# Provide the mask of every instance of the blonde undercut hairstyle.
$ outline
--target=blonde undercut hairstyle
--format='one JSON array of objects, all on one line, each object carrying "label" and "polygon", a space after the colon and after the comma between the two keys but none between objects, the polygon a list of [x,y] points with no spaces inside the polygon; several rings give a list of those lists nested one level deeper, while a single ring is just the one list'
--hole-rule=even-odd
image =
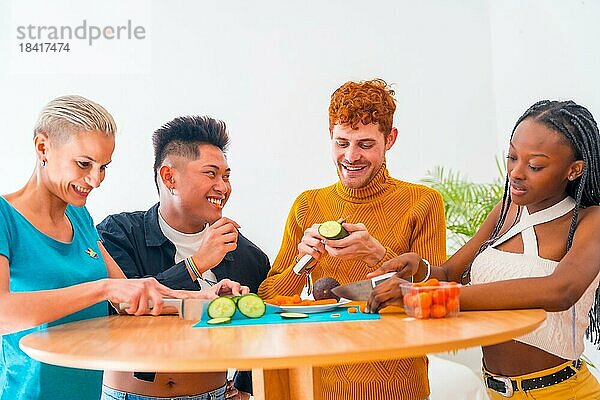
[{"label": "blonde undercut hairstyle", "polygon": [[42,110],[36,123],[34,130],[34,137],[39,134],[46,134],[49,138],[58,143],[65,143],[74,134],[83,131],[89,132],[92,131],[102,132],[108,136],[114,136],[116,132],[116,124],[110,113],[102,106],[90,100],[78,95],[66,95],[51,100]]}]

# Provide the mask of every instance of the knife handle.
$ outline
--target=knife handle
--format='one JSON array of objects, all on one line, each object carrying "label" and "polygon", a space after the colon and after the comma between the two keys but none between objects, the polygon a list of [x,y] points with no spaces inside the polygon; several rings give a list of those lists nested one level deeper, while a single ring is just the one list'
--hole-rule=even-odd
[{"label": "knife handle", "polygon": [[390,272],[379,276],[377,276],[371,279],[372,285],[373,289],[374,288],[385,281],[389,278],[397,274],[395,273],[397,272]]},{"label": "knife handle", "polygon": [[316,264],[317,260],[316,260],[309,254],[305,254],[305,255],[301,257],[293,268],[294,273],[298,274],[296,275],[301,275],[306,269],[310,269],[311,268]]}]

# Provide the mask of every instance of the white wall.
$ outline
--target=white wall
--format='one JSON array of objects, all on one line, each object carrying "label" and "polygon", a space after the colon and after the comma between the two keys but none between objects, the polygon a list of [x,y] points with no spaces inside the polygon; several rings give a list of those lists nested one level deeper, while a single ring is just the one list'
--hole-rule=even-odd
[{"label": "white wall", "polygon": [[597,40],[600,36],[600,2],[589,1],[535,0],[505,0],[501,1],[490,1],[491,53],[492,57],[494,110],[496,121],[495,129],[498,134],[500,148],[504,147],[518,117],[534,102],[543,99],[572,100],[587,107],[598,120],[600,116],[600,93],[599,89],[600,53]]},{"label": "white wall", "polygon": [[[329,154],[327,110],[330,93],[345,81],[381,77],[394,84],[398,106],[395,123],[401,133],[395,147],[389,152],[388,163],[392,175],[416,182],[437,164],[455,168],[480,181],[496,176],[494,157],[505,147],[505,133],[533,99],[544,97],[573,97],[600,113],[600,95],[597,90],[598,52],[594,46],[600,29],[594,22],[600,6],[587,2],[477,1],[378,1],[349,0],[285,2],[279,1],[116,1],[95,2],[23,0],[0,3],[0,100],[2,139],[0,150],[0,193],[12,192],[24,184],[33,167],[31,129],[41,107],[50,99],[66,93],[79,93],[103,104],[114,115],[120,128],[116,150],[103,187],[91,196],[88,205],[97,222],[109,213],[146,208],[156,200],[152,176],[151,132],[178,114],[208,114],[227,121],[233,141],[229,152],[234,193],[224,213],[240,222],[244,232],[273,258],[279,247],[283,225],[293,199],[301,190],[331,184],[336,178]],[[98,41],[92,46],[75,42],[69,55],[19,54],[15,27],[30,24],[47,25],[80,24],[85,17],[89,24],[117,25],[130,20],[146,28],[147,38],[139,41]]]}]

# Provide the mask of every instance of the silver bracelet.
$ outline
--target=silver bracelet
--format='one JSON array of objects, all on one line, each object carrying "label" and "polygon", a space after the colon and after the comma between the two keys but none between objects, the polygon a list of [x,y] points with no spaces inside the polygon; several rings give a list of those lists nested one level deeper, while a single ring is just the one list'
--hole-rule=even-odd
[{"label": "silver bracelet", "polygon": [[427,268],[427,272],[425,278],[421,281],[418,283],[424,282],[428,280],[431,274],[431,266],[429,262],[425,259],[423,257],[421,261],[425,264]]}]

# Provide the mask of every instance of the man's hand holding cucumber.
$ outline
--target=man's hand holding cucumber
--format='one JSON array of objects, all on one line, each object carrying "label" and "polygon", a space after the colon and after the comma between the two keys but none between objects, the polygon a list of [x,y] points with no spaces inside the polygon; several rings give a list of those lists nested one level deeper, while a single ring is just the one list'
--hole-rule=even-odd
[{"label": "man's hand holding cucumber", "polygon": [[369,234],[364,224],[360,223],[356,224],[346,223],[344,219],[336,221],[328,221],[321,224],[314,224],[305,231],[301,241],[298,245],[299,258],[306,254],[311,254],[312,257],[318,260],[324,253],[344,260],[359,259],[371,266],[374,266],[382,260],[386,252],[385,248],[379,241]]}]

